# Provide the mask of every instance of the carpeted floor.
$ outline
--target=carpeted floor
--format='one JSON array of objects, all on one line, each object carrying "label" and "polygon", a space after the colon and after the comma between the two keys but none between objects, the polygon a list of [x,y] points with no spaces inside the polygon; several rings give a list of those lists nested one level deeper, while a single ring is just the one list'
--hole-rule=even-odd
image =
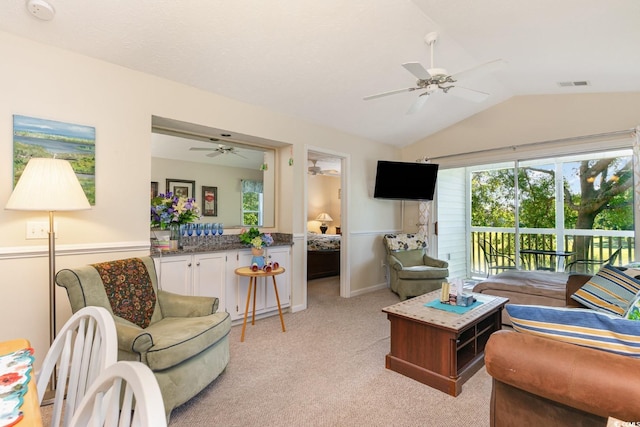
[{"label": "carpeted floor", "polygon": [[347,299],[339,298],[339,284],[337,278],[313,280],[309,284],[309,308],[305,311],[285,314],[286,333],[281,332],[278,316],[257,321],[255,326],[248,325],[244,344],[240,342],[241,326],[233,326],[231,333],[231,360],[225,372],[194,399],[173,411],[170,426],[277,426],[284,425],[309,426],[488,426],[491,381],[484,368],[464,385],[462,393],[455,398],[385,368],[384,356],[389,352],[389,323],[381,309],[399,301],[397,296],[386,289]]},{"label": "carpeted floor", "polygon": [[[385,356],[390,348],[389,323],[381,309],[399,302],[398,296],[385,289],[347,299],[339,297],[339,283],[336,277],[309,281],[309,309],[300,312],[284,314],[286,333],[281,332],[278,315],[257,321],[255,326],[248,325],[244,343],[240,343],[241,325],[232,327],[230,363],[223,374],[193,399],[173,411],[169,427],[216,426],[232,427],[273,426],[372,426],[417,427],[488,426],[491,380],[483,368],[463,386],[462,394],[455,398],[385,368]],[[42,414],[46,426],[49,422],[51,406],[44,406]]]}]

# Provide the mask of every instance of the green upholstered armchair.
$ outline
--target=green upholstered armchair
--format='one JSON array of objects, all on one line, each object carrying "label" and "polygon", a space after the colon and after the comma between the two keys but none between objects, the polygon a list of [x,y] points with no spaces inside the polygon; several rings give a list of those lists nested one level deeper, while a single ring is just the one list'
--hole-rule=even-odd
[{"label": "green upholstered armchair", "polygon": [[387,252],[388,275],[390,288],[399,295],[401,300],[421,295],[441,288],[442,282],[447,281],[448,273],[448,262],[429,257],[426,253],[426,238],[418,234],[387,234],[382,238]]},{"label": "green upholstered armchair", "polygon": [[229,347],[228,336],[231,326],[229,314],[225,312],[217,312],[219,299],[210,297],[184,296],[158,290],[155,266],[151,257],[142,257],[107,262],[58,271],[56,281],[59,286],[65,287],[74,313],[87,305],[105,307],[114,316],[118,337],[118,360],[140,361],[151,368],[161,388],[167,421],[173,409],[189,400],[215,379],[225,368],[229,360]]}]

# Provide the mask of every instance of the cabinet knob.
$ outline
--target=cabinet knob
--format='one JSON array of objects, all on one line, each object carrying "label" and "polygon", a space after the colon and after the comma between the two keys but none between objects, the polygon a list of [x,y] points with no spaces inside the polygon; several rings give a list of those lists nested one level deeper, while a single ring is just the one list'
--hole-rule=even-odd
[{"label": "cabinet knob", "polygon": [[190,263],[189,262],[188,267],[191,267],[193,265]]},{"label": "cabinet knob", "polygon": [[200,266],[200,262],[198,262],[197,261],[196,266]]}]

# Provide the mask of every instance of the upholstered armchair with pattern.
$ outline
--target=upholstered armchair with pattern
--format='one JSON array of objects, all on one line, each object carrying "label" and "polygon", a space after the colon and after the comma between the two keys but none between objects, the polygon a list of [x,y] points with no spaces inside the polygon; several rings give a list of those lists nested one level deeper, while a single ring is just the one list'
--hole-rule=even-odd
[{"label": "upholstered armchair with pattern", "polygon": [[66,288],[73,313],[86,306],[98,306],[106,308],[114,317],[118,336],[118,360],[141,361],[152,369],[161,389],[168,422],[172,410],[192,398],[224,371],[229,361],[229,347],[228,336],[231,325],[229,313],[218,311],[218,298],[208,297],[184,296],[158,290],[155,267],[152,257],[142,257],[119,260],[89,265],[78,268],[61,270],[56,276],[57,285]]},{"label": "upholstered armchair with pattern", "polygon": [[390,288],[399,295],[401,300],[421,295],[432,291],[441,288],[442,282],[446,281],[449,273],[447,262],[430,257],[426,254],[427,243],[425,237],[419,234],[387,234],[382,238],[387,252],[388,275]]}]

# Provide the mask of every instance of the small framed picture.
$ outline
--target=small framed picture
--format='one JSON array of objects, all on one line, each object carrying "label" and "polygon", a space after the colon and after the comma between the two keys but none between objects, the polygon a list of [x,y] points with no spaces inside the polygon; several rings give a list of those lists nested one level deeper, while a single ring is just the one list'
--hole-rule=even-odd
[{"label": "small framed picture", "polygon": [[150,192],[150,197],[153,198],[157,196],[158,196],[158,191],[159,189],[158,182],[151,181]]},{"label": "small framed picture", "polygon": [[190,180],[172,179],[166,179],[166,191],[170,192],[179,197],[195,198],[195,181]]},{"label": "small framed picture", "polygon": [[202,200],[201,198],[202,214],[204,216],[217,216],[217,187],[202,186]]}]

